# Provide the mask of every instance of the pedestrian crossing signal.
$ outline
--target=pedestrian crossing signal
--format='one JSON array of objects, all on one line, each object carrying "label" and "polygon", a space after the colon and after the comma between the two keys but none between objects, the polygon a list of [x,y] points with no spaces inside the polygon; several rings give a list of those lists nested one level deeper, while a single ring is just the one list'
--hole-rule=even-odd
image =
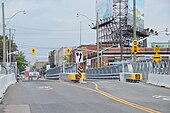
[{"label": "pedestrian crossing signal", "polygon": [[34,48],[33,47],[31,51],[32,55],[35,55],[36,53],[36,49]]}]

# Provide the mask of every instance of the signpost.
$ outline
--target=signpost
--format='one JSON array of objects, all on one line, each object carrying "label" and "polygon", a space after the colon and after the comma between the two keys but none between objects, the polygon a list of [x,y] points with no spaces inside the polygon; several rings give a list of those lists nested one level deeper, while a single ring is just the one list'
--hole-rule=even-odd
[{"label": "signpost", "polygon": [[160,52],[160,48],[161,47],[157,46],[155,48],[154,46],[154,51],[155,53],[153,57],[152,57],[155,62],[159,62],[162,58],[158,53]]},{"label": "signpost", "polygon": [[160,55],[156,53],[153,57],[152,57],[155,62],[158,62],[162,59]]},{"label": "signpost", "polygon": [[77,72],[79,73],[76,75],[76,79],[81,79],[82,78],[82,74],[83,70],[82,66],[79,66]]},{"label": "signpost", "polygon": [[159,53],[160,52],[160,48],[161,47],[158,46],[154,47],[154,51],[155,53]]},{"label": "signpost", "polygon": [[83,62],[83,52],[82,51],[78,51],[75,53],[76,57],[76,63],[80,63]]}]

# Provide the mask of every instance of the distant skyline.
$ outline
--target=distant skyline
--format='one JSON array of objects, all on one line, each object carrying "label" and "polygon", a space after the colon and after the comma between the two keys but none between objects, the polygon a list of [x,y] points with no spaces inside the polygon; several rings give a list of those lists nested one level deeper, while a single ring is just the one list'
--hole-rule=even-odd
[{"label": "distant skyline", "polygon": [[[16,15],[7,25],[6,23],[6,28],[16,29],[14,36],[15,36],[14,40],[17,44],[20,50],[24,51],[27,60],[32,62],[38,59],[41,60],[47,59],[49,52],[54,49],[57,49],[64,46],[64,47],[77,46],[80,44],[80,20],[82,24],[82,35],[81,33],[82,39],[82,44],[94,44],[96,40],[95,35],[95,30],[90,29],[88,25],[93,22],[83,17],[76,18],[77,13],[83,14],[94,20],[96,16],[96,9],[95,11],[96,5],[96,0],[38,0],[5,0],[5,17],[8,18],[10,17],[18,11],[24,10],[27,11],[25,15],[21,13]],[[170,0],[145,0],[145,11],[144,9],[145,28],[151,28],[158,31],[161,31],[167,28],[170,30]],[[31,48],[37,48],[37,55],[32,57],[31,53]],[[2,20],[0,17],[1,31],[2,35]],[[164,41],[170,40],[168,36]],[[2,16],[1,12],[0,10],[1,18]]]}]

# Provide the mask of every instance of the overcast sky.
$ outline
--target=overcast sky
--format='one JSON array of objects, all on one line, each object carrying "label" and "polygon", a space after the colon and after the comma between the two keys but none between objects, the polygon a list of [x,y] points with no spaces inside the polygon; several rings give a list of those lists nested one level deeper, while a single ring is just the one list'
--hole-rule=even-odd
[{"label": "overcast sky", "polygon": [[[5,0],[5,17],[8,18],[14,15],[18,11],[26,10],[26,14],[19,13],[13,18],[12,18],[9,23],[6,19],[6,28],[11,28],[16,30],[14,35],[15,37],[14,39],[18,46],[20,50],[24,51],[26,56],[27,60],[31,61],[47,59],[48,54],[50,50],[57,49],[64,46],[64,47],[77,46],[80,44],[80,20],[82,24],[82,44],[95,44],[95,31],[90,29],[88,25],[93,22],[83,17],[76,18],[76,14],[79,13],[83,14],[94,20],[95,20],[95,0]],[[158,31],[161,31],[167,28],[170,30],[170,0],[145,0],[145,28],[152,28]],[[37,49],[37,56],[31,56],[31,48],[33,47]],[[0,24],[1,24],[0,28],[2,29],[2,20],[1,18]],[[163,40],[167,41],[168,39],[167,37]],[[2,31],[1,29],[1,35]]]}]

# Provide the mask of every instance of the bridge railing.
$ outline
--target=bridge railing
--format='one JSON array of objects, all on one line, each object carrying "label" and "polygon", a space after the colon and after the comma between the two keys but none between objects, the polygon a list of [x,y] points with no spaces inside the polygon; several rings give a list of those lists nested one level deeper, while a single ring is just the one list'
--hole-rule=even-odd
[{"label": "bridge railing", "polygon": [[[142,73],[143,77],[143,80],[147,80],[148,79],[148,75],[149,73],[156,74],[165,75],[169,75],[170,73],[170,65],[169,60],[164,60],[164,59],[157,63],[151,59],[149,60],[144,60],[136,61],[136,63],[132,62],[133,61],[129,61],[117,62],[113,63],[113,65],[100,68],[89,68],[85,70],[87,80],[89,78],[108,78],[106,77],[110,78],[108,79],[118,77],[120,73],[133,73],[134,71],[134,66],[135,68],[137,73]],[[77,72],[77,68],[76,65],[75,65],[68,67],[64,69],[64,72],[62,66],[53,68],[54,69],[49,69],[46,73],[47,77],[54,76],[55,76],[56,73],[56,77],[57,75],[58,77],[59,73],[75,73]]]}]

